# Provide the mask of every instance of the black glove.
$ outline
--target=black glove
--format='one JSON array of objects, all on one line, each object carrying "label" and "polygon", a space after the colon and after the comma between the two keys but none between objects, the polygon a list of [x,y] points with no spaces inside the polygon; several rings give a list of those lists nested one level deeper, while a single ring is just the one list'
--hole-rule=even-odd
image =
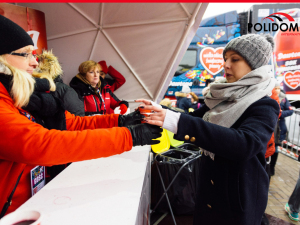
[{"label": "black glove", "polygon": [[133,146],[144,145],[151,145],[160,143],[160,141],[158,140],[151,140],[154,139],[161,137],[163,129],[157,126],[144,123],[145,124],[141,124],[127,127],[130,131],[132,136],[133,142]]},{"label": "black glove", "polygon": [[128,127],[126,126],[141,124],[141,120],[146,116],[140,114],[139,110],[137,110],[127,115],[119,115],[118,124],[119,127]]}]

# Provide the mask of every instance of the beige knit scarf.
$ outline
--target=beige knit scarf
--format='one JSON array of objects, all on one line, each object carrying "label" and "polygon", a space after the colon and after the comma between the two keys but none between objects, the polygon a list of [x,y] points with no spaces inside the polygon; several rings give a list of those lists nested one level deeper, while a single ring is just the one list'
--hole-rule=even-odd
[{"label": "beige knit scarf", "polygon": [[[210,110],[205,113],[202,120],[225,127],[230,128],[240,117],[249,106],[266,95],[270,96],[275,85],[275,81],[271,66],[266,65],[253,70],[237,81],[232,83],[227,83],[226,79],[222,78],[214,83],[211,84],[210,89],[205,96],[205,102]],[[205,150],[204,151],[205,155],[209,154],[211,158],[214,158],[214,154]]]}]

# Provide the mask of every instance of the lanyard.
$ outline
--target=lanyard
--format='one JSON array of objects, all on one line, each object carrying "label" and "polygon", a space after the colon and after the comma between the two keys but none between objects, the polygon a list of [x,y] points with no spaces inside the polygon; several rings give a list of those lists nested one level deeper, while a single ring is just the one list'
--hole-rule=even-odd
[{"label": "lanyard", "polygon": [[104,114],[106,114],[106,108],[104,100],[101,93],[99,89],[97,89],[97,93],[98,93],[101,99],[104,109]]},{"label": "lanyard", "polygon": [[26,112],[19,109],[20,114],[21,114],[27,117],[30,121],[35,122],[36,122],[35,118],[30,114]]},{"label": "lanyard", "polygon": [[[15,185],[15,186],[10,195],[8,198],[8,199],[1,211],[0,215],[0,219],[4,216],[8,208],[11,204],[12,198],[14,193],[16,189],[20,179],[22,175],[24,170],[23,170],[19,176]],[[28,113],[19,109],[18,109],[20,113],[21,114],[25,116],[30,120],[34,122],[35,122],[35,120],[33,116]]]},{"label": "lanyard", "polygon": [[4,205],[1,211],[0,216],[0,220],[3,217],[8,209],[8,208],[11,204],[12,202],[12,198],[14,193],[16,189],[20,179],[22,175],[24,170],[23,170],[19,176],[13,190],[12,191],[7,200],[7,201]]}]

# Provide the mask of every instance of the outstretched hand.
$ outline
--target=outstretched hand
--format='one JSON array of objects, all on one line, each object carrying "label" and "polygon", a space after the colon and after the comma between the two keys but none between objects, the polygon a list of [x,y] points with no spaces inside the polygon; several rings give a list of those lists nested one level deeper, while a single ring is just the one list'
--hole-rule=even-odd
[{"label": "outstretched hand", "polygon": [[151,145],[160,143],[160,141],[158,140],[152,140],[161,137],[163,129],[157,126],[155,126],[147,124],[138,124],[140,125],[129,126],[127,127],[131,133],[133,142],[133,146],[146,145]]},{"label": "outstretched hand", "polygon": [[155,103],[154,102],[154,106],[150,100],[140,99],[138,99],[134,101],[136,102],[140,102],[142,104],[138,107],[147,110],[151,110],[153,113],[144,118],[144,120],[146,123],[162,127],[164,122],[167,110],[162,108],[161,106]]},{"label": "outstretched hand", "polygon": [[119,115],[118,124],[119,127],[125,127],[127,126],[141,124],[141,120],[146,117],[145,116],[140,114],[141,113],[137,110],[135,110],[135,111],[129,114],[125,115]]}]

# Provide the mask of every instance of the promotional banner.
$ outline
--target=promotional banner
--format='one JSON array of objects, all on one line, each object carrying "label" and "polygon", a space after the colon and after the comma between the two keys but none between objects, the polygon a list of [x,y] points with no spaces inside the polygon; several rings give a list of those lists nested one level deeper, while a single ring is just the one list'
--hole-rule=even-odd
[{"label": "promotional banner", "polygon": [[207,47],[203,49],[200,54],[200,61],[203,66],[210,74],[214,75],[218,74],[222,69],[223,71],[223,66],[224,62],[223,57],[223,53],[224,47],[220,47],[215,49],[210,47]]},{"label": "promotional banner", "polygon": [[[186,85],[190,86],[192,92],[199,96],[202,96],[202,91],[204,87],[205,89],[206,80],[211,78],[224,77],[224,72],[223,67],[224,61],[222,55],[225,46],[215,45],[213,49],[212,47],[197,48],[197,54],[195,54],[196,65],[189,69],[185,72],[178,76],[174,76],[166,93],[166,96],[173,96],[176,91],[181,91],[182,85]],[[190,51],[194,51],[194,49],[187,49],[187,53]]]},{"label": "promotional banner", "polygon": [[300,36],[299,27],[299,19],[300,9],[291,9],[287,10],[279,11],[283,14],[279,17],[283,20],[279,23],[280,27],[274,37],[275,46],[274,57],[274,61],[276,76],[279,81],[282,81],[283,87],[287,94],[293,96],[288,96],[290,100],[294,100],[300,98],[295,96],[300,94],[300,85],[299,87],[300,79],[300,44],[299,40]]},{"label": "promotional banner", "polygon": [[45,16],[43,12],[33,9],[27,7],[23,7],[5,3],[0,3],[0,13],[1,15],[6,17],[16,23],[24,29],[31,37],[34,43],[34,47],[37,53],[37,54],[41,54],[43,49],[47,49],[47,39],[45,23]]},{"label": "promotional banner", "polygon": [[[288,92],[293,92],[293,90],[299,90],[300,80],[300,70],[296,70],[298,71],[290,72],[286,72],[283,79],[286,89],[287,89],[291,90]],[[300,93],[300,91],[295,92],[298,94]]]},{"label": "promotional banner", "polygon": [[275,47],[272,64],[274,65],[275,75],[276,79],[281,82],[282,87],[286,92],[289,100],[300,100],[300,86],[295,83],[299,83],[297,76],[298,71],[300,71],[300,44],[299,40],[300,36],[299,27],[300,23],[299,22],[300,15],[299,11],[300,5],[299,3],[289,3],[287,4],[271,4],[253,5],[250,10],[251,18],[248,24],[248,32],[253,33],[264,33],[272,35],[274,37]]}]

